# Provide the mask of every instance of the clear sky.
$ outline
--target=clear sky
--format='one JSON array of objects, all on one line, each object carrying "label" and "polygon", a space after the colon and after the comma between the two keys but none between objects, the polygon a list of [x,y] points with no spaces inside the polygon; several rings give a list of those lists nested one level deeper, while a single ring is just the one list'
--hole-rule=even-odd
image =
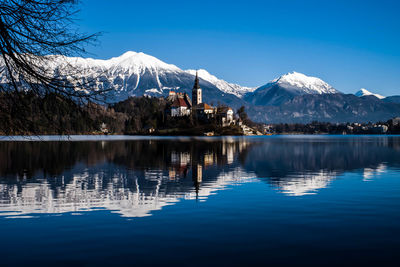
[{"label": "clear sky", "polygon": [[203,68],[220,78],[245,86],[259,86],[287,72],[296,71],[321,78],[339,90],[348,93],[353,93],[363,87],[371,91],[385,95],[400,95],[400,1],[393,1],[317,0],[234,1],[216,0],[181,1],[167,0],[163,1],[91,0],[83,0],[77,23],[84,32],[103,32],[96,47],[87,47],[91,57],[105,59],[122,54],[128,50],[147,53],[183,69],[196,69]]}]

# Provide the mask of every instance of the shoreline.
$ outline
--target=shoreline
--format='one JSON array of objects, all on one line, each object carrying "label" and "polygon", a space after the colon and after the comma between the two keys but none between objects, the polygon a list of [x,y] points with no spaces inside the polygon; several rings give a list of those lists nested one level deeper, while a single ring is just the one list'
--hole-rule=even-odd
[{"label": "shoreline", "polygon": [[0,136],[0,142],[50,142],[61,141],[65,142],[72,141],[70,142],[89,141],[129,141],[152,140],[178,140],[182,141],[199,140],[227,140],[244,139],[242,138],[251,139],[276,138],[318,138],[325,137],[353,138],[382,137],[399,137],[400,135],[384,134],[365,134],[351,135],[329,134],[274,134],[274,135],[234,136],[235,135],[213,136],[189,136],[185,135],[179,136],[146,135],[52,135],[18,136]]}]

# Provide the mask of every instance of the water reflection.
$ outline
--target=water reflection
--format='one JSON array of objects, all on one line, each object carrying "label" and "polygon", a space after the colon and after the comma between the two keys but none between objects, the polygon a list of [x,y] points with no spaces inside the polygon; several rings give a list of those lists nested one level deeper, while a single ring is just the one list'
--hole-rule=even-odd
[{"label": "water reflection", "polygon": [[5,159],[0,166],[0,175],[3,177],[0,182],[0,216],[14,217],[28,214],[77,212],[101,208],[107,209],[127,217],[141,217],[150,215],[152,211],[159,210],[163,207],[177,202],[181,199],[195,199],[204,200],[215,192],[235,183],[246,182],[252,175],[242,170],[235,159],[250,143],[243,140],[239,142],[227,140],[216,142],[177,142],[148,140],[150,141],[118,142],[51,142],[47,143],[25,142],[0,143],[0,157]]},{"label": "water reflection", "polygon": [[152,212],[185,199],[197,199],[202,202],[211,195],[232,185],[252,181],[255,177],[269,184],[279,192],[292,196],[299,196],[318,193],[320,189],[328,187],[332,181],[345,172],[360,172],[365,181],[369,181],[389,168],[398,168],[400,164],[400,139],[392,137],[347,138],[254,138],[187,140],[162,140],[79,142],[0,142],[0,216],[11,218],[70,212],[79,212],[96,209],[106,209],[126,217],[137,217],[150,216]]},{"label": "water reflection", "polygon": [[396,137],[373,137],[354,137],[300,137],[272,139],[255,146],[250,149],[243,164],[246,171],[252,171],[259,177],[276,188],[281,192],[290,195],[297,196],[317,193],[319,189],[326,188],[336,178],[346,172],[358,172],[362,173],[364,181],[370,180],[382,173],[389,167],[394,168],[399,168],[400,164],[400,138]]}]

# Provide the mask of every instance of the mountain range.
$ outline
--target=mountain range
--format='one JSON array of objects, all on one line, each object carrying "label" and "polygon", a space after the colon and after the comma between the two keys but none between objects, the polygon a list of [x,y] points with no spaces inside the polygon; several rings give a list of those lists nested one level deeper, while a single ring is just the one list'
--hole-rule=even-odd
[{"label": "mountain range", "polygon": [[[361,122],[387,120],[396,116],[400,116],[400,96],[385,97],[362,89],[355,94],[344,94],[319,78],[307,76],[297,72],[288,73],[270,81],[264,85],[255,88],[242,86],[219,79],[205,70],[197,70],[200,80],[200,85],[203,90],[203,101],[213,105],[226,104],[234,108],[245,106],[250,117],[256,121],[270,123],[285,122],[290,123],[299,122],[303,123],[315,120],[333,122]],[[174,65],[166,63],[150,55],[129,51],[120,56],[105,60],[76,57],[53,56],[48,68],[56,76],[69,79],[70,70],[74,70],[83,81],[90,81],[96,89],[109,89],[107,98],[110,103],[122,101],[129,97],[146,95],[156,97],[167,96],[171,90],[188,93],[190,95],[196,73],[196,70],[183,70]],[[5,82],[4,72],[0,77],[0,82]]]},{"label": "mountain range", "polygon": [[[129,51],[120,56],[105,60],[75,57],[56,57],[51,60],[55,63],[51,67],[55,76],[61,76],[66,79],[71,72],[70,69],[79,70],[80,75],[83,79],[92,83],[99,89],[111,89],[107,98],[110,103],[121,101],[133,96],[142,96],[144,95],[156,97],[167,96],[171,90],[188,93],[190,96],[194,81],[196,72],[193,70],[183,70],[174,65],[166,63],[152,56],[142,53],[133,52]],[[203,90],[203,95],[204,101],[216,105],[220,102],[236,107],[245,104],[241,96],[254,89],[244,87],[221,80],[210,74],[205,70],[199,70],[200,85]]]}]

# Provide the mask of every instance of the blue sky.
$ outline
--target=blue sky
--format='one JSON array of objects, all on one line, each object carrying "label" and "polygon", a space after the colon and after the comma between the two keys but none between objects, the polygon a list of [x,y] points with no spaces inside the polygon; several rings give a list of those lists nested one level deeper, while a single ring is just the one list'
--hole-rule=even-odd
[{"label": "blue sky", "polygon": [[83,0],[81,5],[77,23],[84,32],[103,32],[98,44],[87,48],[91,57],[105,59],[122,54],[128,50],[147,53],[183,69],[203,68],[220,78],[246,86],[259,86],[284,73],[295,71],[321,78],[339,90],[348,93],[353,93],[362,87],[374,92],[386,95],[400,94],[400,5],[400,1],[354,1],[350,0],[344,1],[293,1],[252,1],[207,1],[161,1]]}]

